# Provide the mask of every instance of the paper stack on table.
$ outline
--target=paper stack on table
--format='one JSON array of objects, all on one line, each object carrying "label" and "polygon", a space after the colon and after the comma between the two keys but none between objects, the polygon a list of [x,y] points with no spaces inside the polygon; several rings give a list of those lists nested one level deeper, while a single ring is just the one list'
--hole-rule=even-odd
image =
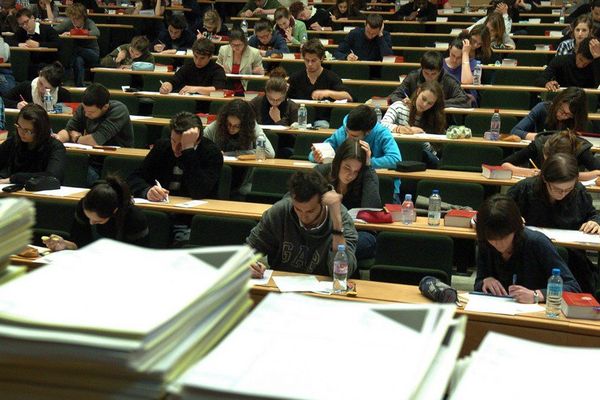
[{"label": "paper stack on table", "polygon": [[33,203],[26,199],[14,198],[5,198],[0,200],[0,271],[4,270],[8,264],[9,257],[13,254],[20,252],[31,242],[32,232],[31,228],[35,221],[35,211]]}]

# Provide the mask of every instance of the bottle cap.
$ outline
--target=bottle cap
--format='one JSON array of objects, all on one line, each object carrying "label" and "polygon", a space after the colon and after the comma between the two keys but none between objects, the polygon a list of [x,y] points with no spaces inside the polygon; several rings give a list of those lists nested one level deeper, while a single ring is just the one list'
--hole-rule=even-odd
[{"label": "bottle cap", "polygon": [[303,103],[301,103],[301,107],[305,107],[305,104]]},{"label": "bottle cap", "polygon": [[439,194],[439,190],[437,189],[433,189],[432,192],[432,194]]},{"label": "bottle cap", "polygon": [[499,109],[495,109],[494,111],[495,113],[499,113]]},{"label": "bottle cap", "polygon": [[560,269],[558,268],[553,268],[552,271],[552,275],[560,275]]},{"label": "bottle cap", "polygon": [[405,197],[405,201],[408,200],[412,200],[412,195],[410,194],[406,194]]},{"label": "bottle cap", "polygon": [[341,244],[339,245],[338,246],[338,251],[345,251],[345,245]]}]

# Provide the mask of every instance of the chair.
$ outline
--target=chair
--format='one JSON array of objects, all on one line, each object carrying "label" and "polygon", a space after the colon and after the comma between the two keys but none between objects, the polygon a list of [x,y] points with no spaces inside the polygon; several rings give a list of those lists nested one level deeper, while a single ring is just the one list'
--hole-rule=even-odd
[{"label": "chair", "polygon": [[67,202],[48,200],[35,200],[36,219],[33,231],[33,243],[37,245],[43,246],[41,240],[41,236],[48,236],[51,234],[56,234],[66,239],[70,239],[70,234],[77,206],[77,202]]},{"label": "chair", "polygon": [[481,164],[500,165],[503,158],[503,153],[502,148],[489,146],[479,146],[453,143],[449,143],[443,146],[442,156],[439,165],[439,169],[463,171],[481,172]]},{"label": "chair", "polygon": [[222,167],[218,183],[217,194],[218,199],[225,200],[229,200],[231,191],[232,179],[232,166],[225,164]]},{"label": "chair", "polygon": [[62,185],[76,187],[87,187],[87,174],[89,162],[89,155],[70,152],[66,152],[66,161],[64,171],[65,173]]},{"label": "chair", "polygon": [[311,151],[312,143],[319,143],[323,142],[325,138],[321,135],[315,134],[300,134],[296,135],[294,145],[293,154],[291,157],[292,159],[303,160],[308,160],[308,157]]},{"label": "chair", "polygon": [[519,92],[507,90],[500,91],[498,90],[480,90],[479,93],[481,97],[480,107],[485,108],[499,108],[530,110],[530,101],[531,97],[529,92]]},{"label": "chair", "polygon": [[434,189],[438,189],[443,202],[464,206],[467,206],[477,210],[485,198],[484,193],[484,189],[481,184],[440,181],[423,179],[418,182],[417,187],[416,194],[422,196],[429,197]]},{"label": "chair", "polygon": [[143,212],[147,220],[149,230],[149,234],[146,243],[146,247],[153,248],[159,248],[161,249],[168,248],[171,243],[172,223],[167,213],[157,211],[147,210],[144,209]]},{"label": "chair", "polygon": [[150,144],[152,143],[149,138],[148,129],[147,125],[141,124],[132,124],[133,128],[134,137],[133,138],[134,140],[133,147],[136,148],[148,149]]},{"label": "chair", "polygon": [[194,114],[196,113],[196,100],[177,100],[166,98],[162,98],[158,97],[154,99],[153,111],[152,113],[154,117],[166,118],[170,118],[177,113],[183,111],[187,111]]},{"label": "chair", "polygon": [[423,161],[423,142],[409,141],[402,140],[395,138],[397,144],[401,154],[403,161]]},{"label": "chair", "polygon": [[377,244],[375,262],[370,271],[370,280],[417,285],[424,276],[433,276],[448,284],[451,283],[453,251],[453,242],[451,238],[444,236],[415,233],[403,233],[381,232],[377,238]]},{"label": "chair", "polygon": [[101,177],[105,178],[109,175],[118,175],[124,180],[136,169],[140,166],[144,159],[136,158],[129,158],[113,156],[107,156],[104,160]]},{"label": "chair", "polygon": [[243,218],[212,216],[197,214],[192,218],[190,239],[187,245],[194,246],[240,245],[244,243],[251,231],[258,223],[254,220]]},{"label": "chair", "polygon": [[289,179],[296,171],[288,169],[275,169],[258,167],[254,169],[254,173],[251,180],[252,184],[251,191],[246,195],[246,200],[250,202],[267,203],[274,203],[280,200],[287,191],[287,183]]}]

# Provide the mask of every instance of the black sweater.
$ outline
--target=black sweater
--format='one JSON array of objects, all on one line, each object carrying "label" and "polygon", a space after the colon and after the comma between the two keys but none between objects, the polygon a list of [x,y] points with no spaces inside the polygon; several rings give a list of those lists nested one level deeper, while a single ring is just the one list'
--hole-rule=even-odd
[{"label": "black sweater", "polygon": [[62,143],[54,138],[49,138],[46,142],[38,144],[35,148],[29,148],[27,144],[22,142],[16,133],[0,144],[0,178],[10,178],[10,182],[16,184],[24,184],[29,178],[37,176],[53,176],[62,182],[63,178],[66,159],[66,152]]},{"label": "black sweater", "polygon": [[[13,39],[9,41],[9,44],[16,46],[20,43],[23,43],[30,39],[39,42],[40,47],[54,48],[61,49],[62,44],[58,34],[52,27],[48,25],[40,24],[39,27],[40,33],[35,33],[32,35],[28,34],[26,30],[20,27],[16,32]],[[45,52],[29,52],[31,63],[35,64],[42,63],[49,63],[57,59],[59,53]]]},{"label": "black sweater", "polygon": [[555,57],[549,62],[546,68],[541,75],[536,81],[536,86],[543,86],[550,81],[557,81],[560,86],[565,87],[569,87],[574,86],[584,88],[597,88],[600,83],[600,59],[594,59],[589,65],[584,68],[577,68],[575,60],[575,54],[569,54]]},{"label": "black sweater", "polygon": [[[451,76],[442,70],[438,78],[438,82],[441,84],[444,95],[445,105],[447,107],[462,107],[460,108],[470,107],[470,101],[467,95],[458,82]],[[390,95],[392,103],[403,99],[406,97],[410,97],[425,80],[423,76],[420,68],[417,70],[411,71],[397,88]]]},{"label": "black sweater", "polygon": [[[18,84],[6,93],[3,97],[5,107],[10,108],[17,108],[17,104],[22,101],[21,97],[29,103],[33,102],[32,94],[31,81],[25,81]],[[57,102],[70,102],[71,100],[70,92],[60,86],[58,89],[58,97]]]}]

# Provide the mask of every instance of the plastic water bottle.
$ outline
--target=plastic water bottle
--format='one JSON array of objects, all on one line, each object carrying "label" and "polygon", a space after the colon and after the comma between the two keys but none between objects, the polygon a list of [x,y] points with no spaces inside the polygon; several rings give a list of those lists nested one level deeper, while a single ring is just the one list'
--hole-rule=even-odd
[{"label": "plastic water bottle", "polygon": [[415,214],[414,205],[412,201],[412,195],[410,194],[406,194],[405,197],[404,201],[402,204],[402,223],[407,225],[412,224],[415,218]]},{"label": "plastic water bottle", "polygon": [[478,60],[477,63],[475,67],[474,66],[473,77],[473,85],[481,85],[482,69],[481,64]]},{"label": "plastic water bottle", "polygon": [[246,37],[248,33],[248,23],[246,19],[243,19],[240,26],[241,29],[244,33]]},{"label": "plastic water bottle", "polygon": [[471,9],[470,0],[466,0],[465,3],[465,9],[464,7],[465,13],[467,13],[471,12]]},{"label": "plastic water bottle", "polygon": [[552,276],[549,278],[548,283],[546,297],[546,316],[550,318],[557,318],[560,314],[561,305],[562,301],[563,285],[563,281],[560,275],[560,269],[554,268],[552,271]]},{"label": "plastic water bottle", "polygon": [[304,103],[302,103],[298,111],[298,124],[300,129],[305,129],[307,128],[307,124],[308,116],[306,107]]},{"label": "plastic water bottle", "polygon": [[429,197],[428,216],[428,225],[433,226],[440,226],[441,210],[441,197],[439,194],[439,190],[434,189],[431,196]]},{"label": "plastic water bottle", "polygon": [[50,89],[45,89],[45,91],[43,99],[44,107],[47,112],[50,113],[54,112],[53,98]]},{"label": "plastic water bottle", "polygon": [[257,138],[256,149],[256,160],[259,161],[265,161],[266,157],[266,138],[262,135]]},{"label": "plastic water bottle", "polygon": [[501,125],[501,118],[499,113],[499,109],[495,109],[494,113],[491,119],[490,128],[490,140],[496,141],[499,140]]},{"label": "plastic water bottle", "polygon": [[559,19],[559,24],[564,24],[565,22],[565,7],[564,2],[562,7],[561,7]]},{"label": "plastic water bottle", "polygon": [[375,112],[377,117],[377,122],[381,122],[382,116],[382,112],[379,104],[377,104],[375,108]]},{"label": "plastic water bottle", "polygon": [[348,258],[345,249],[345,245],[340,244],[334,258],[333,273],[333,293],[345,293],[347,290],[348,264]]}]

